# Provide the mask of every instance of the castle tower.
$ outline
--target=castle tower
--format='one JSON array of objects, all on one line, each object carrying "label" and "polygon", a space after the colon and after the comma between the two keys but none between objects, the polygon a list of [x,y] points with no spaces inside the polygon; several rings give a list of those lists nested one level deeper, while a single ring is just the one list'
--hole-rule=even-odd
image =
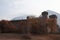
[{"label": "castle tower", "polygon": [[48,13],[49,12],[45,11],[43,12],[42,13],[42,17],[43,19],[47,19]]},{"label": "castle tower", "polygon": [[47,33],[47,25],[48,13],[49,12],[46,11],[42,12],[42,17],[40,19],[40,24],[41,30],[44,32],[42,33]]},{"label": "castle tower", "polygon": [[49,26],[51,29],[51,33],[53,33],[57,32],[57,16],[55,15],[50,15],[49,18]]}]

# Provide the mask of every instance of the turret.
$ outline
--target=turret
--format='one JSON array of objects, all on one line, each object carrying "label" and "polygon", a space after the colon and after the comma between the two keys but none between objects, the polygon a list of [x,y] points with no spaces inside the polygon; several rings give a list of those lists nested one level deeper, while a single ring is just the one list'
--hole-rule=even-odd
[{"label": "turret", "polygon": [[50,25],[49,23],[51,30],[52,34],[53,33],[57,32],[57,16],[55,15],[50,15],[49,18],[50,22],[49,20]]},{"label": "turret", "polygon": [[57,19],[57,16],[55,15],[50,15],[49,18],[53,19]]},{"label": "turret", "polygon": [[46,19],[48,15],[48,13],[49,12],[45,11],[43,12],[42,13],[42,17]]}]

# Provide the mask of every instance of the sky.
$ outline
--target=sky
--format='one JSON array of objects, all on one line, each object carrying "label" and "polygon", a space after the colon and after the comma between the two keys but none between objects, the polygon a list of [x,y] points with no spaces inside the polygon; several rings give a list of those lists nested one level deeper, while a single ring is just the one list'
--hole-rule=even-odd
[{"label": "sky", "polygon": [[0,0],[0,20],[6,19],[4,20],[10,20],[14,18],[15,17],[20,16],[24,16],[31,15],[38,16],[42,13],[41,12],[48,10],[50,10],[60,13],[60,7],[59,3],[60,5],[60,0]]}]

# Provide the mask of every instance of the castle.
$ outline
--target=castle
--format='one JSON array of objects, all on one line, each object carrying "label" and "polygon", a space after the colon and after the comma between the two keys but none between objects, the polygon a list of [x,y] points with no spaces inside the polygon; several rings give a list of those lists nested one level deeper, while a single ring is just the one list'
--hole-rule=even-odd
[{"label": "castle", "polygon": [[44,13],[43,11],[41,15],[43,15],[41,17],[37,17],[27,16],[27,19],[23,20],[13,20],[9,21],[5,20],[0,21],[0,32],[5,33],[5,32],[8,33],[6,32],[10,33],[9,32],[22,33],[30,33],[34,34],[47,33],[56,33],[58,31],[57,28],[57,16],[55,15],[50,15],[48,19],[48,12],[44,11]]}]

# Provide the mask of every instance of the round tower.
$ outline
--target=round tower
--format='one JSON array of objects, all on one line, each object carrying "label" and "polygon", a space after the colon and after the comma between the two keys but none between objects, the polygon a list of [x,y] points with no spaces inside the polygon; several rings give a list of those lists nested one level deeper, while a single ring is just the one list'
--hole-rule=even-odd
[{"label": "round tower", "polygon": [[45,20],[47,18],[48,14],[48,13],[49,12],[46,11],[42,12],[42,16]]},{"label": "round tower", "polygon": [[42,12],[41,16],[42,15],[41,19],[40,17],[40,27],[43,33],[47,33],[47,23],[48,17],[48,13],[49,12],[46,11]]},{"label": "round tower", "polygon": [[49,20],[49,27],[51,28],[51,32],[54,33],[58,32],[57,31],[57,16],[55,15],[50,15],[49,18],[50,22]]}]

